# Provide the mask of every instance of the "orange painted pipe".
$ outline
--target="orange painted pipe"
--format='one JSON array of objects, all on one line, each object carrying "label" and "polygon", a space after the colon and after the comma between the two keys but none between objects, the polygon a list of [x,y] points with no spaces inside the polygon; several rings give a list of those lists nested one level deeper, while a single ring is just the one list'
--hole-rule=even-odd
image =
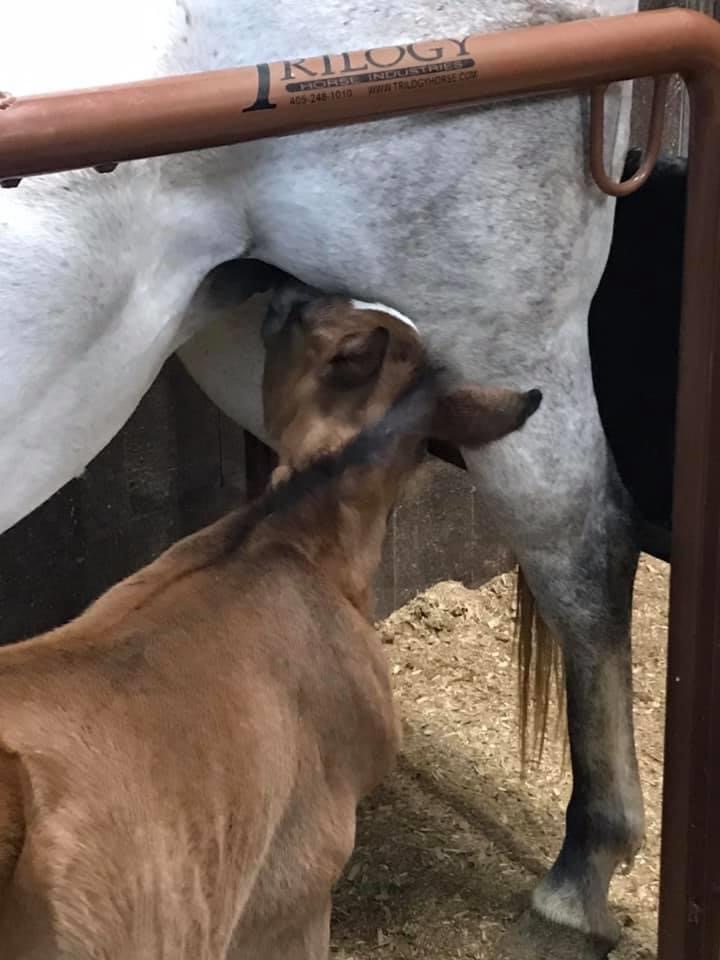
[{"label": "orange painted pipe", "polygon": [[465,105],[497,97],[578,88],[645,75],[682,71],[685,75],[701,73],[720,49],[720,25],[699,14],[678,10],[667,10],[462,37],[172,77],[122,85],[20,98],[0,109],[0,180],[223,145],[452,104]]}]

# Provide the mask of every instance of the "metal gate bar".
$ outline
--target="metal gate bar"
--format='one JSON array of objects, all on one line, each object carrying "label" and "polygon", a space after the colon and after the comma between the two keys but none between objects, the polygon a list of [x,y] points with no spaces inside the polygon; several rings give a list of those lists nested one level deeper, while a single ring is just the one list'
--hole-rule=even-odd
[{"label": "metal gate bar", "polygon": [[690,93],[691,122],[683,316],[681,338],[673,530],[659,952],[659,960],[720,960],[720,362],[718,336],[720,317],[720,25],[703,15],[675,9],[560,24],[240,68],[113,87],[12,100],[0,98],[0,178],[12,187],[24,176],[90,166],[108,170],[116,162],[373,119],[433,107],[535,93],[587,89],[618,80],[680,72]]}]

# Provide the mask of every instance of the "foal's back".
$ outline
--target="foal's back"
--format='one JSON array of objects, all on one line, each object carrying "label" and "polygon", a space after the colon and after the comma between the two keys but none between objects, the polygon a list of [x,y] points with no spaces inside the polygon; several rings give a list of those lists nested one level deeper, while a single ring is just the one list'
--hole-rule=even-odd
[{"label": "foal's back", "polygon": [[302,960],[326,956],[330,891],[353,847],[356,802],[387,773],[395,750],[396,730],[386,666],[375,631],[291,547],[271,542],[253,556],[212,555],[207,531],[175,547],[173,572],[167,556],[113,590],[68,627],[1,652],[0,667],[0,859],[0,937],[7,960],[34,958],[186,960]]}]

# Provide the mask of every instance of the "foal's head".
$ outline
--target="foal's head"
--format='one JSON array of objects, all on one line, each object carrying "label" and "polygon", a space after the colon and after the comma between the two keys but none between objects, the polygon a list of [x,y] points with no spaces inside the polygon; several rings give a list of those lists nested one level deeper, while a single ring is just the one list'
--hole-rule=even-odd
[{"label": "foal's head", "polygon": [[470,383],[451,386],[447,375],[432,363],[413,323],[394,310],[338,297],[326,297],[298,284],[289,284],[275,294],[265,326],[266,362],[263,387],[266,428],[279,456],[279,475],[287,475],[323,458],[329,463],[340,450],[346,451],[349,464],[379,468],[393,487],[421,457],[426,440],[433,437],[457,447],[479,447],[519,429],[538,407],[542,398],[538,389],[527,392],[485,387]]}]

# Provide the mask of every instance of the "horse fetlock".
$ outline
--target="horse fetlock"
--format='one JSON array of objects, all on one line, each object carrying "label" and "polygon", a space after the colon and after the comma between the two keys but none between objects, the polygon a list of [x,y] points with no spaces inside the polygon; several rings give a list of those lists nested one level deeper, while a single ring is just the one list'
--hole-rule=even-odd
[{"label": "horse fetlock", "polygon": [[562,870],[557,863],[536,888],[532,896],[532,909],[549,922],[575,930],[606,945],[609,950],[618,943],[621,933],[621,926],[611,913],[607,900],[608,885],[604,878],[603,864],[593,862],[595,858],[591,858],[582,874],[574,875]]},{"label": "horse fetlock", "polygon": [[586,862],[590,865],[599,882],[606,892],[616,871],[626,875],[632,870],[637,855],[644,843],[645,833],[644,813],[641,796],[637,801],[621,803],[619,798],[612,808],[613,812],[612,816],[595,814],[589,816],[589,838],[582,846]]},{"label": "horse fetlock", "polygon": [[622,876],[627,876],[631,873],[634,868],[636,856],[638,854],[635,854],[630,857],[628,857],[622,860],[618,868],[619,872]]},{"label": "horse fetlock", "polygon": [[629,846],[619,859],[616,866],[616,870],[623,876],[628,876],[634,869],[636,858],[638,854],[644,845],[644,836],[630,846]]},{"label": "horse fetlock", "polygon": [[641,813],[640,817],[628,827],[627,839],[619,860],[618,867],[621,874],[625,876],[631,872],[634,866],[636,857],[644,845],[645,841],[645,837],[644,818]]},{"label": "horse fetlock", "polygon": [[533,893],[532,904],[534,910],[546,920],[575,930],[613,946],[619,941],[620,927],[608,906],[608,891],[613,875],[619,867],[629,872],[644,841],[644,817],[642,797],[639,791],[629,791],[620,798],[616,797],[608,803],[604,814],[584,812],[584,840],[579,840],[577,810],[570,812],[569,820],[577,829],[571,831],[555,864]]},{"label": "horse fetlock", "polygon": [[645,842],[645,822],[642,796],[639,789],[622,797],[612,809],[620,809],[620,814],[614,814],[611,818],[601,817],[602,827],[595,836],[595,850],[592,856],[598,860],[602,860],[608,873],[608,883],[614,873],[618,869],[625,875],[633,869],[635,859]]}]

